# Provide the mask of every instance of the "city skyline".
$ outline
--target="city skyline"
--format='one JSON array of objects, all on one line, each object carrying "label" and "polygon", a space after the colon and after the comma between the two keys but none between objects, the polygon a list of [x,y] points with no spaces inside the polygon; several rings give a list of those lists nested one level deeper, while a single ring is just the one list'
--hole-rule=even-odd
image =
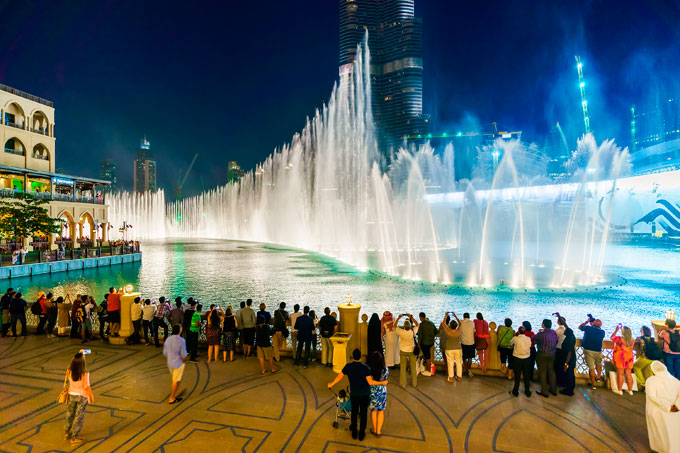
[{"label": "city skyline", "polygon": [[[172,3],[165,11],[151,13],[145,4],[124,9],[109,5],[29,7],[15,4],[3,6],[0,11],[11,25],[1,31],[4,60],[0,65],[0,82],[54,101],[59,108],[56,131],[62,156],[73,157],[56,163],[71,173],[97,175],[102,158],[113,158],[119,165],[119,182],[122,187],[132,187],[132,169],[125,163],[133,160],[138,137],[145,135],[165,153],[159,160],[159,185],[171,191],[175,174],[188,167],[196,148],[215,150],[201,155],[195,166],[203,172],[206,188],[225,183],[226,161],[232,158],[249,170],[303,127],[305,118],[326,101],[337,78],[338,37],[337,33],[338,3],[303,2],[296,7],[305,14],[296,14],[286,5],[266,1],[264,6],[241,6],[231,19],[232,8],[210,3],[188,10]],[[424,112],[431,115],[433,133],[488,127],[492,120],[507,128],[523,130],[523,138],[542,145],[553,123],[559,120],[571,145],[583,127],[573,55],[582,55],[589,97],[592,126],[598,140],[612,136],[620,145],[629,146],[630,105],[646,102],[658,88],[669,82],[676,67],[678,7],[662,4],[617,6],[615,11],[595,3],[578,10],[564,6],[542,5],[538,7],[446,5],[415,1],[416,16],[423,18],[424,87]],[[262,33],[236,49],[225,45],[237,36],[249,36],[249,21],[259,18]],[[166,25],[187,14],[181,32],[172,34]],[[187,193],[196,193],[202,186],[195,174],[186,182]],[[30,56],[39,54],[47,71],[37,72]],[[632,46],[620,46],[625,36],[637,37]],[[121,27],[132,31],[121,37],[114,32]],[[200,111],[201,122],[191,118]],[[229,27],[216,27],[226,20]],[[216,29],[222,32],[196,33]]]}]

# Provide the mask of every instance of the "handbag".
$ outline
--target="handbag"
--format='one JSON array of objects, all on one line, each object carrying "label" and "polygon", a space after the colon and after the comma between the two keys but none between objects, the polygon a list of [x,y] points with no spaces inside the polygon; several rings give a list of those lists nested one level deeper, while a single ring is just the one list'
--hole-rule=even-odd
[{"label": "handbag", "polygon": [[68,372],[67,370],[65,377],[63,388],[58,397],[58,404],[62,404],[67,402],[68,397],[68,393],[69,389],[67,386],[68,376]]},{"label": "handbag", "polygon": [[[282,333],[283,338],[288,338],[289,334],[289,330],[288,329],[284,327],[284,329],[279,331]],[[283,316],[278,309],[275,312],[275,316],[277,316],[278,315],[281,319],[285,327],[285,319],[283,319]]]},{"label": "handbag", "polygon": [[420,348],[418,344],[416,339],[415,332],[412,330],[414,341],[414,346],[413,353],[416,357],[419,356],[420,352]]}]

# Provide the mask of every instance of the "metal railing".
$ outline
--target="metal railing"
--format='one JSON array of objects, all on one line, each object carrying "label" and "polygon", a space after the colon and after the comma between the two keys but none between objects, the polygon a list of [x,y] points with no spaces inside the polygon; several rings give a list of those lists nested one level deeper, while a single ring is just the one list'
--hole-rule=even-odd
[{"label": "metal railing", "polygon": [[5,152],[8,153],[23,156],[25,155],[25,151],[23,150],[18,150],[9,148],[5,148]]},{"label": "metal railing", "polygon": [[23,130],[25,130],[24,124],[22,124],[20,125],[6,120],[4,124],[7,126],[13,127],[16,128]]},{"label": "metal railing", "polygon": [[22,198],[25,196],[29,196],[36,199],[41,199],[49,201],[64,201],[86,203],[104,205],[104,200],[103,196],[98,196],[94,197],[60,193],[42,192],[24,191],[17,189],[0,188],[0,198]]},{"label": "metal railing", "polygon": [[45,154],[32,153],[32,158],[42,160],[49,161],[49,156],[48,156]]},{"label": "metal railing", "polygon": [[21,97],[53,108],[53,102],[30,94],[3,84],[0,84],[0,90],[16,95]]},{"label": "metal railing", "polygon": [[30,128],[30,131],[34,133],[37,133],[43,135],[49,136],[48,129],[37,128],[39,129]]}]

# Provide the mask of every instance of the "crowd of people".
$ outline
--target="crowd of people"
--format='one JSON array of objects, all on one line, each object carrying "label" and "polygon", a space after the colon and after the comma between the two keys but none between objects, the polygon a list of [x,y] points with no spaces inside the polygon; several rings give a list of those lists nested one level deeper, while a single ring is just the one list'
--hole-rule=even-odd
[{"label": "crowd of people", "polygon": [[[496,327],[493,341],[489,323],[481,313],[464,313],[461,320],[455,312],[447,312],[437,325],[423,311],[416,317],[406,313],[395,316],[386,310],[381,317],[374,313],[368,322],[366,340],[367,364],[361,362],[363,355],[360,349],[353,351],[353,358],[329,385],[330,389],[347,375],[350,389],[352,436],[361,440],[365,437],[369,408],[371,412],[372,435],[382,435],[389,371],[399,365],[399,384],[406,388],[409,374],[412,387],[417,386],[418,376],[429,377],[436,373],[433,361],[437,336],[447,381],[452,382],[473,377],[473,361],[478,361],[477,372],[487,373],[494,343],[497,348],[501,372],[514,384],[509,393],[518,398],[521,383],[526,397],[532,397],[531,385],[536,375],[539,388],[534,392],[544,398],[559,395],[574,396],[576,363],[576,336],[563,316],[554,312],[555,321],[545,318],[536,333],[528,320],[515,327],[508,317]],[[208,348],[207,362],[233,361],[239,350],[243,358],[256,355],[261,373],[276,373],[286,339],[290,336],[294,354],[293,365],[306,367],[319,358],[322,366],[332,367],[332,337],[338,328],[337,314],[326,306],[320,318],[307,306],[295,304],[290,314],[284,301],[271,313],[264,302],[255,310],[252,299],[241,302],[238,308],[213,304],[206,307],[190,296],[185,302],[178,296],[172,304],[163,296],[158,301],[137,297],[129,308],[133,332],[124,340],[131,344],[161,345],[173,380],[168,404],[175,404],[183,399],[179,390],[186,361],[198,361],[199,334],[203,331]],[[617,325],[609,337],[613,344],[611,361],[603,362],[603,345],[606,335],[601,321],[590,315],[576,327],[583,335],[581,343],[592,389],[598,389],[607,373],[612,375],[611,388],[619,395],[644,386],[647,392],[648,412],[651,404],[660,411],[654,423],[655,438],[660,439],[666,416],[677,413],[678,403],[657,387],[671,390],[680,377],[680,329],[671,318],[657,336],[644,325],[636,339],[628,326]],[[83,342],[120,336],[122,291],[112,287],[99,304],[91,295],[56,297],[40,292],[36,301],[29,305],[21,293],[9,288],[0,300],[2,316],[2,336],[17,335],[17,326],[26,335],[26,310],[39,317],[35,335],[69,336]],[[81,351],[74,359],[64,383],[72,383],[77,394],[69,400],[67,437],[77,443],[85,405],[93,400]],[[93,332],[95,315],[99,322],[98,332]]]}]

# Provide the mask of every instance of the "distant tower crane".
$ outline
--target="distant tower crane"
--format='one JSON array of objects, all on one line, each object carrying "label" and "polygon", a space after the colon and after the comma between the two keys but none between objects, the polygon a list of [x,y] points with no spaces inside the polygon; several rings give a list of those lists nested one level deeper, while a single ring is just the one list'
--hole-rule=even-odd
[{"label": "distant tower crane", "polygon": [[574,56],[577,63],[577,68],[578,74],[582,108],[584,118],[585,130],[586,134],[591,132],[585,90],[585,83],[583,78],[583,74],[582,67],[583,65],[581,61],[580,56]]},{"label": "distant tower crane", "polygon": [[177,186],[175,195],[177,200],[180,200],[183,186],[186,181],[191,170],[199,154],[195,154],[186,172],[185,172],[184,176],[181,180],[178,178]]}]

